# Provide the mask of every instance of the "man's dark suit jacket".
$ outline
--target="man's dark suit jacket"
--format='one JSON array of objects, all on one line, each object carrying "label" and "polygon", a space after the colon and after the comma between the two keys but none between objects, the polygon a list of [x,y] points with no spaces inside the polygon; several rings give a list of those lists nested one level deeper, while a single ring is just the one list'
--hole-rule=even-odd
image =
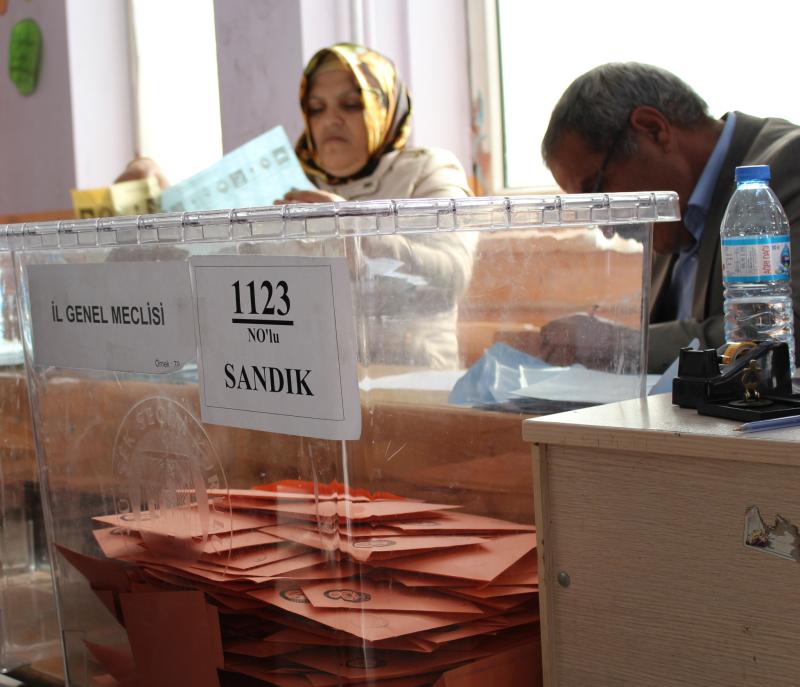
[{"label": "man's dark suit jacket", "polygon": [[780,200],[787,214],[791,229],[792,276],[795,335],[798,344],[800,316],[800,127],[784,120],[774,118],[760,119],[737,112],[731,144],[714,190],[699,248],[697,273],[692,306],[692,320],[668,321],[668,289],[672,267],[677,256],[653,256],[649,344],[649,368],[651,372],[662,372],[677,356],[680,348],[697,336],[702,347],[718,347],[724,343],[723,324],[723,295],[720,250],[720,226],[729,200],[735,188],[735,167],[745,165],[768,164],[771,169],[770,185]]}]

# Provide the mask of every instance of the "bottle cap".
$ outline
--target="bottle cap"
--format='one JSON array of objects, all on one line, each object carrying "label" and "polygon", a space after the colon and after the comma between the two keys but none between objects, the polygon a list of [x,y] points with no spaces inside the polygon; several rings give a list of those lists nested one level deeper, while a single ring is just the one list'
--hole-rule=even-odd
[{"label": "bottle cap", "polygon": [[735,174],[735,180],[737,184],[752,181],[762,181],[769,182],[771,177],[770,172],[770,167],[767,165],[754,165],[752,166],[742,166],[736,167]]}]

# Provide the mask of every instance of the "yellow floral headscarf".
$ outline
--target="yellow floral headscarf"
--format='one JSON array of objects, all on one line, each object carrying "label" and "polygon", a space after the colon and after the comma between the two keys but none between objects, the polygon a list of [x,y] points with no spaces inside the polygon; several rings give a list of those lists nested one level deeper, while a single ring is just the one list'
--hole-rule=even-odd
[{"label": "yellow floral headscarf", "polygon": [[[296,151],[305,172],[312,180],[319,179],[330,184],[336,184],[367,176],[373,172],[383,155],[390,151],[401,149],[406,145],[410,131],[411,107],[410,98],[404,84],[399,80],[396,68],[389,59],[378,53],[360,45],[344,43],[320,50],[312,57],[304,71],[300,89],[300,102],[306,128],[296,144]],[[325,172],[320,165],[311,135],[306,110],[306,100],[313,77],[320,66],[332,59],[338,60],[344,68],[350,71],[360,89],[364,107],[363,114],[366,127],[369,159],[366,165],[355,174],[345,178],[332,177]]]}]

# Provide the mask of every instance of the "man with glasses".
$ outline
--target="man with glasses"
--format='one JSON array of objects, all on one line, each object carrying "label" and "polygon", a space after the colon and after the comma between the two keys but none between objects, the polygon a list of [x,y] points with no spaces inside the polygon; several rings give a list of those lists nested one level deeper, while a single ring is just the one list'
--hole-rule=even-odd
[{"label": "man with glasses", "polygon": [[[786,210],[792,230],[795,329],[799,333],[800,303],[800,128],[782,119],[761,119],[732,111],[719,120],[710,117],[705,101],[678,77],[660,68],[638,63],[615,63],[599,66],[577,78],[566,90],[555,107],[542,143],[542,154],[560,187],[569,193],[600,193],[673,190],[679,193],[682,221],[654,225],[651,293],[649,370],[660,373],[695,336],[703,347],[717,347],[724,343],[722,312],[723,300],[719,236],[721,220],[734,187],[735,166],[769,164],[772,172],[772,186]],[[556,320],[542,328],[542,356],[556,363],[598,363],[598,340],[618,344],[622,329],[589,314]]]}]

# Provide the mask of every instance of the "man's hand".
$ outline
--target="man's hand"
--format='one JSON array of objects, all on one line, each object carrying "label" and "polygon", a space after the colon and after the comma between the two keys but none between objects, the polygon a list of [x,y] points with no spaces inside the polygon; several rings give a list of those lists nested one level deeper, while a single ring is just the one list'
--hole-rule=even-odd
[{"label": "man's hand", "polygon": [[549,322],[541,328],[541,338],[540,357],[547,362],[556,365],[567,365],[579,363],[589,368],[619,372],[624,372],[641,369],[642,363],[639,358],[641,336],[639,332],[606,319],[583,313],[577,313]]},{"label": "man's hand", "polygon": [[281,199],[276,200],[274,204],[279,205],[297,203],[326,203],[344,201],[344,198],[333,193],[320,190],[298,190],[294,189],[290,191]]}]

